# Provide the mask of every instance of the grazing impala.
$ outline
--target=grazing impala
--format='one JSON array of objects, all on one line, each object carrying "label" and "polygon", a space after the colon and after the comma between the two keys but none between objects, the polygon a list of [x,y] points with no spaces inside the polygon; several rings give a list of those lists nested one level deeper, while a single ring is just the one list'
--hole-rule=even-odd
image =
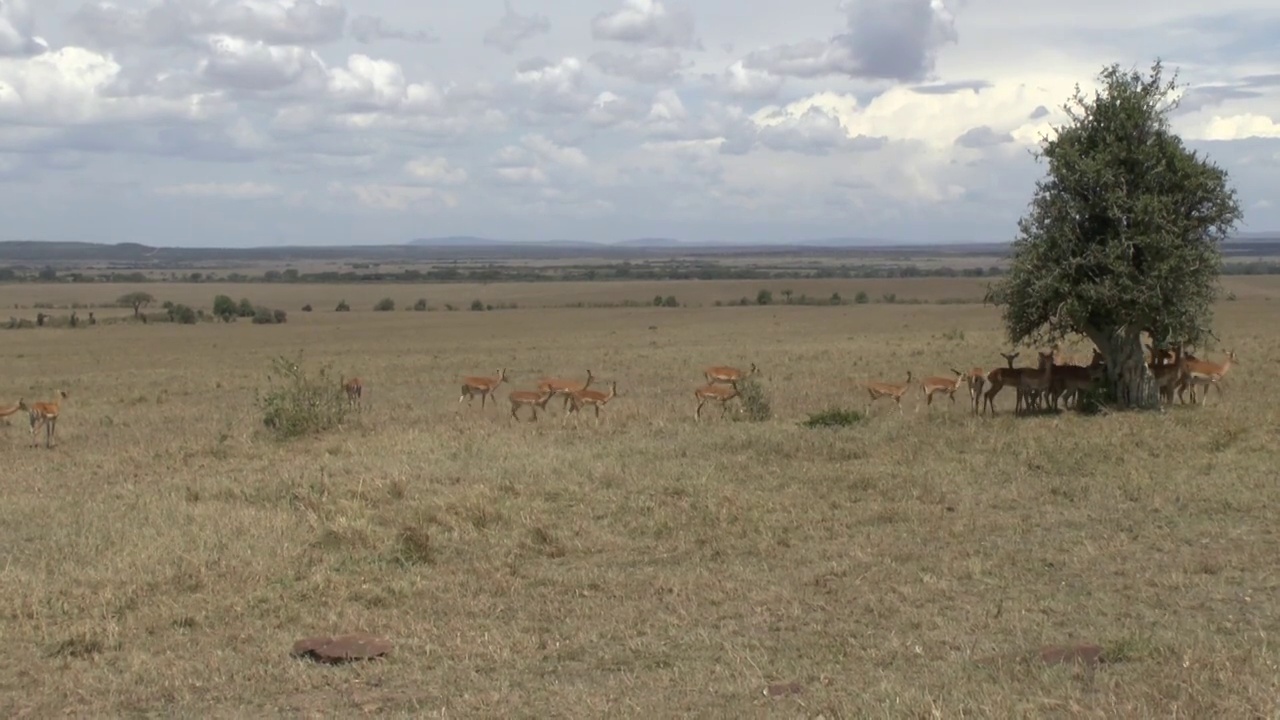
[{"label": "grazing impala", "polygon": [[363,393],[363,381],[358,377],[354,377],[349,379],[343,378],[340,380],[341,386],[347,397],[350,406],[356,406],[360,403]]},{"label": "grazing impala", "polygon": [[549,388],[543,388],[540,392],[528,391],[512,391],[508,396],[511,406],[511,418],[518,420],[517,410],[521,407],[529,407],[532,414],[530,422],[537,421],[537,410],[542,408],[545,412],[547,402],[557,393]]},{"label": "grazing impala", "polygon": [[[955,394],[966,381],[966,375],[958,370],[950,368],[955,377],[927,377],[921,382],[922,391],[926,399],[926,406],[930,408],[934,394],[939,393],[946,393],[954,405],[955,399]],[[917,413],[920,408],[917,404]]]},{"label": "grazing impala", "polygon": [[459,404],[465,399],[470,406],[475,395],[481,396],[483,409],[486,399],[491,396],[500,384],[506,380],[506,368],[499,370],[497,375],[493,377],[466,377],[462,379]]},{"label": "grazing impala", "polygon": [[1235,352],[1229,349],[1226,353],[1226,361],[1220,364],[1207,361],[1182,357],[1180,361],[1182,365],[1182,378],[1178,387],[1178,394],[1180,402],[1184,402],[1183,393],[1185,389],[1190,388],[1192,392],[1192,402],[1195,403],[1195,386],[1200,385],[1205,386],[1199,403],[1203,406],[1206,402],[1210,389],[1216,388],[1221,399],[1222,391],[1219,383],[1232,367],[1239,362]]},{"label": "grazing impala", "polygon": [[59,417],[61,401],[68,398],[68,392],[59,389],[53,402],[36,402],[28,405],[24,400],[19,400],[19,408],[28,411],[33,440],[33,447],[38,445],[38,433],[42,426],[46,433],[46,448],[51,448],[56,431],[56,425]]},{"label": "grazing impala", "polygon": [[759,368],[752,362],[749,370],[745,372],[737,368],[726,366],[715,366],[709,367],[704,370],[704,375],[708,384],[723,384],[740,383],[748,377],[757,373]]},{"label": "grazing impala", "polygon": [[578,413],[583,406],[590,405],[594,407],[595,415],[598,423],[600,419],[600,408],[605,405],[616,396],[616,381],[611,381],[610,390],[608,394],[593,390],[581,390],[570,394],[570,413]]},{"label": "grazing impala", "polygon": [[591,370],[587,369],[586,374],[586,382],[581,382],[556,378],[545,378],[539,382],[538,388],[541,392],[550,389],[553,395],[561,395],[563,399],[562,410],[567,410],[570,401],[569,397],[572,393],[587,389],[591,384],[594,378]]},{"label": "grazing impala", "polygon": [[707,402],[720,402],[722,409],[722,418],[727,410],[727,403],[731,400],[740,396],[739,389],[735,381],[728,387],[716,384],[708,384],[695,389],[694,396],[698,403],[695,412],[695,421],[700,420],[700,413]]},{"label": "grazing impala", "polygon": [[908,390],[912,382],[912,372],[908,370],[905,384],[897,384],[878,382],[870,382],[865,384],[869,397],[865,412],[869,413],[871,405],[880,398],[890,398],[894,400],[899,412],[901,413],[901,400]]}]

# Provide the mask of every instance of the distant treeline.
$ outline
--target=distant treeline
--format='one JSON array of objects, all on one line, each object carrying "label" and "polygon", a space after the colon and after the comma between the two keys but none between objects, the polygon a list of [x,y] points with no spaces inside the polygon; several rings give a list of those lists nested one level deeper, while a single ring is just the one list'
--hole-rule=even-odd
[{"label": "distant treeline", "polygon": [[[624,263],[583,266],[533,267],[499,264],[438,266],[427,269],[380,271],[378,263],[356,263],[352,270],[303,273],[296,269],[270,270],[261,274],[197,272],[171,272],[151,274],[135,271],[58,271],[49,267],[39,269],[19,267],[0,267],[0,282],[136,283],[163,282],[203,283],[313,283],[317,284],[416,283],[471,283],[605,281],[742,280],[958,278],[1000,277],[1006,271],[998,266],[963,268],[873,264],[773,268],[745,267],[713,263],[663,262],[643,263]],[[1280,275],[1280,262],[1224,263],[1222,275]]]}]

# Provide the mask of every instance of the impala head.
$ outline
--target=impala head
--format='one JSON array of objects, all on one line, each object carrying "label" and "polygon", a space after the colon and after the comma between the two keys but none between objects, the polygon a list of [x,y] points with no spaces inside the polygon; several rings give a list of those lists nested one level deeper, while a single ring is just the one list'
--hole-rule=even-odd
[{"label": "impala head", "polygon": [[69,397],[69,393],[64,390],[58,390],[56,393],[59,399],[65,399]]},{"label": "impala head", "polygon": [[1002,357],[1004,357],[1008,363],[1008,366],[1012,368],[1015,360],[1019,357],[1020,353],[1019,352],[1015,352],[1011,354],[1004,353],[1000,353]]},{"label": "impala head", "polygon": [[28,405],[25,401],[25,399],[19,399],[17,406],[20,410],[27,411],[30,409]]},{"label": "impala head", "polygon": [[1092,367],[1097,367],[1105,364],[1105,357],[1096,346],[1093,350],[1091,360],[1089,366]]},{"label": "impala head", "polygon": [[1233,364],[1240,364],[1237,357],[1233,350],[1226,351],[1226,356],[1229,362]]},{"label": "impala head", "polygon": [[498,371],[497,376],[500,381],[507,381],[506,370],[507,369],[503,368]]},{"label": "impala head", "polygon": [[749,371],[748,370],[747,375],[751,375],[757,373],[758,369],[755,363],[751,363]]}]

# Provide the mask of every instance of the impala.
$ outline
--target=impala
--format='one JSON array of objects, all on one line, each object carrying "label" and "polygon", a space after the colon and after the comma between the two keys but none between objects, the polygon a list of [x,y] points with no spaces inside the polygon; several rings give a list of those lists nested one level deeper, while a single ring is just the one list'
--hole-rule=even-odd
[{"label": "impala", "polygon": [[567,410],[570,401],[569,397],[572,393],[587,389],[591,384],[594,378],[591,370],[587,369],[586,374],[586,382],[579,382],[556,378],[545,378],[539,382],[538,388],[540,392],[550,389],[553,395],[561,395],[563,399],[562,410]]},{"label": "impala", "polygon": [[695,421],[700,420],[700,413],[706,403],[714,401],[721,404],[723,417],[727,410],[727,403],[731,400],[740,396],[739,389],[735,381],[728,387],[716,384],[708,384],[695,389],[694,396],[698,403],[695,412]]},{"label": "impala", "polygon": [[1015,368],[1012,363],[1020,353],[1007,354],[1001,353],[1009,363],[1009,367],[993,369],[987,376],[987,381],[990,387],[984,395],[983,412],[989,407],[993,416],[995,415],[994,398],[1006,386],[1014,387],[1019,393],[1015,403],[1015,415],[1025,403],[1029,409],[1025,395],[1026,391],[1047,388],[1051,379],[1052,353],[1038,352],[1039,364],[1037,368]]},{"label": "impala", "polygon": [[926,406],[930,408],[935,393],[946,393],[954,405],[955,399],[955,394],[966,381],[966,374],[951,367],[950,371],[954,373],[954,377],[926,377],[921,384],[922,391],[926,399]]},{"label": "impala", "polygon": [[495,377],[466,377],[462,379],[459,404],[465,399],[470,406],[475,395],[481,396],[483,409],[486,399],[491,396],[500,384],[506,380],[506,368],[499,370]]},{"label": "impala", "polygon": [[1165,347],[1157,347],[1153,344],[1146,344],[1145,347],[1150,354],[1150,360],[1148,364],[1151,367],[1170,365],[1176,365],[1176,352],[1173,348]]},{"label": "impala", "polygon": [[1165,405],[1171,405],[1173,401],[1174,390],[1181,384],[1184,375],[1182,345],[1175,345],[1171,351],[1174,363],[1168,364],[1164,363],[1158,356],[1157,351],[1148,345],[1148,349],[1152,351],[1153,360],[1148,365],[1156,383],[1160,399]]},{"label": "impala", "polygon": [[[1022,388],[1027,391],[1035,392],[1037,399],[1048,394],[1052,384],[1052,377],[1054,366],[1052,352],[1038,352],[1039,360],[1039,372],[1024,373],[1021,379]],[[1024,411],[1030,411],[1030,406],[1024,406]]]},{"label": "impala", "polygon": [[880,398],[890,398],[894,400],[901,414],[901,400],[910,387],[912,380],[912,373],[908,370],[905,384],[897,384],[878,382],[871,382],[864,384],[870,397],[865,411],[869,413],[871,405]]},{"label": "impala", "polygon": [[1081,394],[1091,389],[1097,381],[1101,379],[1105,371],[1104,356],[1095,348],[1089,365],[1085,366],[1070,364],[1055,364],[1053,368],[1053,378],[1048,396],[1051,407],[1056,410],[1060,399],[1066,395],[1066,407],[1078,407]]},{"label": "impala", "polygon": [[981,367],[974,366],[966,375],[965,379],[970,394],[972,410],[974,414],[978,414],[981,395],[986,381],[986,376]]},{"label": "impala", "polygon": [[346,395],[350,405],[355,406],[359,404],[363,394],[363,381],[358,377],[354,377],[349,379],[341,378],[340,381],[341,386]]},{"label": "impala", "polygon": [[18,407],[28,412],[33,440],[33,447],[38,445],[37,435],[42,426],[46,431],[46,447],[51,448],[56,429],[56,424],[59,417],[61,401],[68,398],[68,392],[59,389],[53,402],[36,402],[28,405],[24,400],[20,400]]},{"label": "impala", "polygon": [[8,408],[0,409],[0,418],[7,417],[14,414],[20,410],[26,409],[24,400],[20,399],[19,402]]},{"label": "impala", "polygon": [[611,381],[609,394],[604,393],[594,390],[581,390],[570,394],[570,413],[577,413],[583,406],[590,405],[594,407],[595,415],[598,423],[600,418],[600,409],[616,396],[616,381]]},{"label": "impala", "polygon": [[1221,399],[1222,391],[1219,383],[1232,367],[1239,362],[1237,357],[1233,350],[1228,350],[1226,354],[1227,360],[1221,364],[1207,361],[1182,357],[1181,362],[1183,371],[1178,388],[1179,401],[1183,402],[1183,391],[1189,387],[1192,392],[1192,403],[1195,404],[1195,386],[1200,385],[1206,386],[1199,401],[1202,406],[1206,403],[1210,389],[1216,388]]},{"label": "impala", "polygon": [[708,384],[723,384],[740,383],[747,378],[757,373],[759,368],[752,362],[749,370],[745,372],[739,369],[727,366],[715,366],[709,367],[704,370],[704,375]]},{"label": "impala", "polygon": [[530,422],[537,421],[537,410],[542,408],[545,412],[547,402],[556,394],[554,390],[546,387],[537,392],[531,391],[512,391],[508,396],[511,407],[511,418],[518,420],[517,410],[521,407],[529,407],[532,414]]}]

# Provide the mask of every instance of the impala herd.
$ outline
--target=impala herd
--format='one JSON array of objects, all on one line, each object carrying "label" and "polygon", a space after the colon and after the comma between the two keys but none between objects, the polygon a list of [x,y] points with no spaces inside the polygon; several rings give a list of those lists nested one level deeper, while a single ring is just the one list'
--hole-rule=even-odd
[{"label": "impala herd", "polygon": [[[1105,357],[1095,347],[1088,365],[1075,364],[1055,345],[1049,352],[1038,352],[1037,367],[1015,367],[1014,363],[1019,353],[1001,353],[1008,365],[985,372],[979,366],[964,372],[951,368],[952,377],[926,377],[920,384],[927,406],[931,406],[935,394],[945,393],[954,404],[956,391],[967,386],[973,414],[985,414],[988,408],[995,415],[994,399],[1006,385],[1016,390],[1015,413],[1048,406],[1057,410],[1060,401],[1069,408],[1106,376]],[[1227,351],[1225,363],[1216,363],[1199,359],[1176,344],[1169,348],[1157,348],[1150,344],[1145,347],[1151,355],[1147,363],[1157,386],[1162,403],[1171,405],[1175,390],[1180,403],[1186,403],[1185,394],[1189,389],[1192,403],[1196,403],[1197,387],[1204,387],[1199,404],[1204,405],[1211,387],[1223,393],[1219,382],[1238,361],[1234,351]],[[868,382],[865,386],[869,396],[867,408],[881,398],[892,398],[901,413],[901,401],[912,386],[912,374],[909,370],[905,383]]]},{"label": "impala herd", "polygon": [[[588,406],[593,408],[595,417],[599,422],[601,409],[617,396],[617,381],[610,381],[608,393],[589,388],[596,377],[587,369],[585,381],[579,381],[556,378],[543,378],[538,384],[536,390],[513,390],[508,394],[511,418],[519,420],[518,410],[528,406],[530,413],[529,422],[536,421],[539,408],[545,412],[547,403],[557,394],[563,398],[562,409],[567,417]],[[694,389],[694,397],[698,402],[694,419],[699,419],[704,405],[711,401],[719,402],[724,414],[729,401],[739,396],[739,383],[759,371],[754,362],[747,371],[727,366],[715,366],[706,368],[703,373],[707,384]],[[504,367],[493,376],[471,376],[462,378],[459,403],[466,401],[470,404],[477,395],[481,398],[481,410],[490,398],[496,404],[495,390],[508,379]],[[349,399],[353,395],[348,391]]]},{"label": "impala herd", "polygon": [[[1096,348],[1088,365],[1075,364],[1055,346],[1049,352],[1039,352],[1036,367],[1014,367],[1018,353],[1002,354],[1008,365],[985,372],[977,366],[965,372],[952,368],[950,376],[928,376],[919,382],[926,406],[931,408],[935,395],[945,394],[954,405],[956,392],[967,387],[973,414],[995,413],[994,398],[1007,386],[1016,391],[1015,414],[1047,406],[1057,410],[1061,401],[1068,408],[1106,376],[1105,358]],[[1220,382],[1238,361],[1235,351],[1228,350],[1222,364],[1202,360],[1176,344],[1168,349],[1146,345],[1151,358],[1147,361],[1163,404],[1172,404],[1175,392],[1180,403],[1186,403],[1185,395],[1189,390],[1192,404],[1197,402],[1197,389],[1201,389],[1199,403],[1204,406],[1211,388],[1222,394]],[[548,402],[557,395],[563,398],[564,418],[591,406],[598,423],[603,409],[617,394],[617,381],[610,381],[608,393],[590,388],[596,377],[588,370],[584,381],[544,377],[534,390],[512,390],[508,395],[511,418],[519,420],[518,410],[529,408],[529,421],[536,421],[539,409],[546,412]],[[727,366],[714,366],[703,369],[704,384],[694,389],[695,420],[700,420],[702,409],[709,403],[720,403],[722,417],[727,411],[729,402],[741,396],[741,383],[759,371],[753,362],[747,371]],[[69,394],[59,389],[53,401],[28,403],[24,399],[7,408],[0,408],[0,419],[21,411],[27,413],[35,446],[41,429],[45,430],[45,447],[52,447],[62,402]],[[497,405],[496,389],[507,380],[505,367],[492,376],[462,377],[459,403],[481,397],[481,410],[490,399]],[[868,382],[864,386],[868,394],[866,412],[880,398],[892,399],[901,413],[901,402],[913,385],[913,374],[909,370],[904,383]],[[363,379],[343,377],[339,383],[350,405],[359,406],[365,394]]]}]

